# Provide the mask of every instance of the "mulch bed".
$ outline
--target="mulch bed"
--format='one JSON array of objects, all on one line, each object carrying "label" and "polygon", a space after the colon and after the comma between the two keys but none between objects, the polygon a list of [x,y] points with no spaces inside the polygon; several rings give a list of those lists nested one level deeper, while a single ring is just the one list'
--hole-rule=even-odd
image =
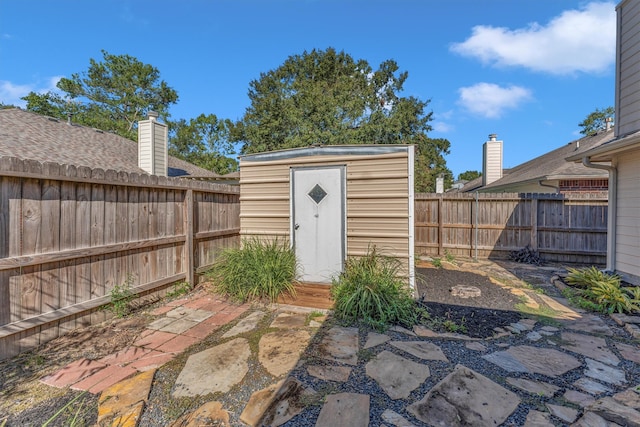
[{"label": "mulch bed", "polygon": [[[453,269],[437,268],[418,268],[417,273],[417,284],[421,305],[427,309],[431,318],[439,320],[433,325],[442,332],[443,326],[443,321],[450,321],[459,326],[464,326],[464,334],[476,338],[485,338],[495,335],[495,327],[503,327],[520,320],[522,315],[514,307],[521,301],[508,290],[494,283],[486,276],[470,272]],[[480,296],[463,298],[452,295],[452,288],[457,285],[472,286],[480,290]]]}]

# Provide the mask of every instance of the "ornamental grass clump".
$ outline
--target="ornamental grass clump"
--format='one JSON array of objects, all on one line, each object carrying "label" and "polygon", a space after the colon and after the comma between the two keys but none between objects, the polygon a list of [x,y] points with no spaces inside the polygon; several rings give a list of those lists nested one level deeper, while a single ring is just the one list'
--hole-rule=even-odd
[{"label": "ornamental grass clump", "polygon": [[284,241],[276,239],[263,239],[253,238],[244,240],[240,248],[228,248],[223,250],[207,275],[211,279],[214,290],[219,293],[241,302],[257,299],[267,299],[273,303],[284,293],[294,296],[298,265],[294,250]]},{"label": "ornamental grass clump", "polygon": [[418,315],[416,308],[416,303],[407,287],[405,280],[399,274],[401,265],[397,259],[380,255],[373,246],[364,257],[351,257],[347,259],[343,273],[339,277],[334,278],[331,293],[334,300],[334,314],[337,319],[347,323],[363,323],[382,331],[392,324],[400,324],[409,327],[417,323]]},{"label": "ornamental grass clump", "polygon": [[592,267],[581,269],[567,268],[568,274],[565,280],[570,285],[574,287],[570,295],[577,304],[584,308],[605,313],[631,313],[640,311],[640,288],[634,287],[622,287],[619,275],[605,273],[592,266]]}]

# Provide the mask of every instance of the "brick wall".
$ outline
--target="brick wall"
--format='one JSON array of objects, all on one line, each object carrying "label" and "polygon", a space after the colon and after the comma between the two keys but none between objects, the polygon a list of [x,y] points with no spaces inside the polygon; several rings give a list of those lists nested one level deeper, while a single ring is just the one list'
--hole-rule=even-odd
[{"label": "brick wall", "polygon": [[560,180],[559,189],[561,193],[576,192],[608,191],[608,179],[572,179],[570,180]]}]

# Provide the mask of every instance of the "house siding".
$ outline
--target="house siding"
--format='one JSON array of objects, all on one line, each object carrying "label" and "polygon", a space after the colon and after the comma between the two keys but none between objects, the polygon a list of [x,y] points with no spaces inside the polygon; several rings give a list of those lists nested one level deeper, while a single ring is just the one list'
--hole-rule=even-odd
[{"label": "house siding", "polygon": [[616,233],[616,262],[615,269],[623,274],[640,277],[640,254],[637,250],[640,246],[640,194],[637,190],[640,186],[640,149],[619,157],[617,166],[618,172],[617,222]]},{"label": "house siding", "polygon": [[640,11],[640,2],[632,1],[624,1],[618,7],[618,20],[617,37],[618,41],[616,89],[616,135],[624,135],[640,129]]},{"label": "house siding", "polygon": [[409,152],[412,146],[403,151],[381,154],[359,155],[357,149],[347,155],[326,155],[304,156],[273,160],[255,161],[240,158],[240,217],[241,237],[246,238],[254,236],[290,238],[291,205],[290,198],[290,169],[295,167],[346,166],[346,256],[364,256],[371,245],[375,245],[381,253],[399,258],[408,273],[412,264],[413,249],[411,240],[413,223],[410,207],[410,179],[413,166]]}]

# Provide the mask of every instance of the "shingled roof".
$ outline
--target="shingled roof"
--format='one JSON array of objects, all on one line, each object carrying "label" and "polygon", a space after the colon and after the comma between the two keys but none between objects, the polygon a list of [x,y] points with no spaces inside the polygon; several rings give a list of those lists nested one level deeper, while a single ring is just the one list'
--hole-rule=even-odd
[{"label": "shingled roof", "polygon": [[599,146],[613,139],[613,129],[606,131],[602,131],[594,135],[575,140],[561,147],[512,168],[503,170],[503,177],[483,187],[481,177],[467,183],[458,191],[465,192],[478,190],[483,191],[507,191],[517,185],[531,183],[536,183],[540,181],[574,179],[608,179],[608,172],[598,169],[587,168],[580,163],[569,162],[565,159],[570,156],[574,156]]},{"label": "shingled roof", "polygon": [[[28,160],[34,160],[94,168],[111,169],[127,172],[145,173],[138,165],[138,150],[137,143],[121,136],[41,115],[15,108],[0,110],[0,157],[8,156]],[[220,175],[174,157],[169,156],[168,176],[208,179],[218,179]]]}]

